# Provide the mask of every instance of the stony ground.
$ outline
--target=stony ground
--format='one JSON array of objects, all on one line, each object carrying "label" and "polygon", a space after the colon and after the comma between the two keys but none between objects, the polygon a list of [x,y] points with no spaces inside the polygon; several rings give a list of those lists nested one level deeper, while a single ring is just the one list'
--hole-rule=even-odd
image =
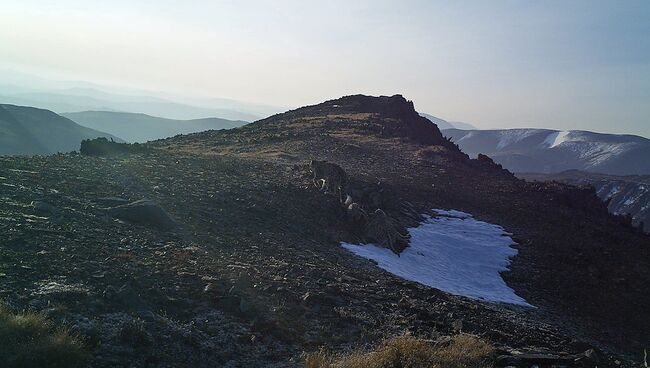
[{"label": "stony ground", "polygon": [[[406,331],[429,339],[459,331],[479,334],[501,348],[579,353],[594,345],[601,350],[606,365],[618,359],[623,367],[639,356],[650,322],[642,315],[648,302],[648,241],[619,219],[609,216],[593,195],[561,186],[524,183],[486,162],[469,161],[447,144],[427,146],[381,132],[381,124],[393,124],[377,115],[359,113],[311,118],[292,117],[289,122],[277,118],[242,129],[185,136],[153,143],[154,153],[95,158],[71,154],[42,157],[0,157],[0,294],[12,307],[37,309],[86,336],[94,355],[93,366],[160,366],[201,367],[300,366],[302,353],[316,350],[323,346],[338,350],[370,344]],[[417,223],[417,215],[433,208],[452,208],[473,213],[477,218],[500,224],[515,235],[521,246],[505,281],[539,309],[482,303],[454,296],[391,276],[368,261],[354,257],[339,246],[340,241],[358,240],[336,198],[319,193],[311,184],[306,164],[310,158],[324,158],[340,163],[349,173],[355,186],[372,188],[382,206],[406,227]],[[170,232],[119,221],[105,209],[123,200],[154,199],[180,224]]]},{"label": "stony ground", "polygon": [[[397,279],[340,249],[336,240],[344,225],[336,215],[338,203],[310,188],[300,170],[246,159],[163,154],[117,158],[95,158],[68,156],[1,159],[2,175],[2,251],[3,296],[13,307],[43,310],[58,321],[67,323],[90,339],[95,348],[96,366],[112,366],[130,358],[141,365],[163,363],[170,365],[207,366],[236,362],[238,366],[276,363],[280,366],[295,364],[303,351],[317,350],[321,345],[357,344],[407,330],[428,335],[449,333],[454,320],[463,320],[464,331],[487,332],[504,341],[514,336],[524,344],[547,346],[547,338],[559,345],[568,341],[557,332],[538,332],[539,326],[523,317],[530,312],[490,305],[481,305]],[[121,222],[106,215],[103,203],[113,196],[127,199],[154,198],[183,225],[174,232],[164,232]],[[39,210],[30,205],[35,200],[52,207]],[[513,332],[530,323],[530,331],[522,334]]]}]

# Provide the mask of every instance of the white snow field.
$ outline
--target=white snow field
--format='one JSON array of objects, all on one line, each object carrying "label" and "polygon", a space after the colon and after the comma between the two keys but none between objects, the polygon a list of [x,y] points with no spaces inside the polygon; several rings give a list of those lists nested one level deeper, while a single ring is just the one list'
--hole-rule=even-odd
[{"label": "white snow field", "polygon": [[506,285],[499,273],[508,269],[510,258],[517,254],[517,250],[512,247],[515,243],[500,226],[476,220],[470,214],[453,210],[434,210],[439,216],[429,218],[418,227],[408,229],[411,236],[410,246],[398,256],[388,249],[371,244],[361,245],[342,243],[342,247],[359,256],[376,261],[379,267],[399,277],[413,281],[453,294],[495,303],[507,303],[531,307],[524,299],[516,295],[514,291]]}]

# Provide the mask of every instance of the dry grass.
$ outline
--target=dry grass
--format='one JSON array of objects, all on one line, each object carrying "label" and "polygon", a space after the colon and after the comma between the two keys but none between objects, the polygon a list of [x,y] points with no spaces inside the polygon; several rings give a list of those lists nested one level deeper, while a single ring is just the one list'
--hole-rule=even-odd
[{"label": "dry grass", "polygon": [[453,337],[449,342],[434,344],[430,342],[410,336],[400,336],[385,341],[374,351],[355,351],[346,355],[330,354],[323,350],[306,356],[304,364],[306,368],[482,368],[492,367],[491,360],[495,349],[488,343],[474,336],[464,334]]},{"label": "dry grass", "polygon": [[82,342],[75,336],[65,329],[55,328],[50,321],[40,314],[28,312],[12,313],[7,307],[0,303],[0,361],[3,367],[11,368],[16,367],[49,367],[53,368],[62,367],[83,367],[88,359],[88,354],[85,350]]}]

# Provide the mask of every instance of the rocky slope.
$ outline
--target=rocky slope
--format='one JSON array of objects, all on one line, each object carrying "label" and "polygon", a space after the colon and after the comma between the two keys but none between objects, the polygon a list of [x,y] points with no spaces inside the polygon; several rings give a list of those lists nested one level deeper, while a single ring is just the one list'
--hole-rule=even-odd
[{"label": "rocky slope", "polygon": [[[525,183],[484,157],[474,161],[445,139],[432,123],[418,115],[403,97],[350,96],[280,114],[237,129],[189,134],[150,143],[151,154],[104,157],[69,155],[24,158],[0,157],[0,221],[3,282],[2,296],[15,308],[36,308],[89,337],[94,356],[93,366],[249,366],[300,367],[302,353],[325,347],[339,352],[406,332],[431,340],[460,331],[479,334],[497,346],[502,354],[513,350],[578,353],[596,347],[602,365],[630,366],[638,360],[650,326],[644,312],[650,298],[645,291],[650,277],[649,241],[621,219],[611,215],[592,191],[556,183]],[[369,206],[382,208],[403,227],[416,226],[435,207],[471,212],[476,218],[503,226],[517,240],[519,253],[504,277],[509,286],[537,308],[488,303],[452,295],[398,278],[341,248],[341,242],[357,243],[359,238],[337,199],[314,189],[307,165],[310,159],[325,159],[339,163],[349,174],[351,188],[367,194]],[[123,204],[145,198],[159,204],[164,212],[147,207],[166,223],[162,228],[121,216]]]},{"label": "rocky slope", "polygon": [[616,175],[641,175],[650,173],[650,161],[643,159],[650,156],[650,140],[638,136],[605,134],[583,131],[560,131],[541,129],[474,130],[449,129],[444,131],[444,135],[449,137],[460,146],[463,151],[474,157],[480,153],[486,154],[509,170],[516,172],[528,172],[555,173],[572,169]]},{"label": "rocky slope", "polygon": [[594,187],[596,192],[601,199],[606,202],[610,212],[617,215],[630,215],[634,225],[643,228],[645,232],[650,232],[650,176],[618,176],[602,174],[583,172],[575,170],[571,170],[556,174],[521,173],[516,176],[526,180],[537,181],[556,181],[563,182],[574,185],[589,185]]},{"label": "rocky slope", "polygon": [[101,130],[120,137],[129,142],[138,142],[142,143],[146,141],[170,137],[180,134],[184,134],[216,129],[228,129],[238,127],[248,123],[240,120],[236,121],[217,118],[209,118],[189,120],[178,120],[162,118],[143,114],[103,111],[83,111],[85,112],[66,113],[62,115],[85,127]]},{"label": "rocky slope", "polygon": [[82,140],[103,137],[111,138],[121,142],[120,139],[107,133],[81,126],[70,120],[50,111],[29,107],[0,104],[0,155],[18,155],[51,154],[59,152],[68,152],[78,150]]}]

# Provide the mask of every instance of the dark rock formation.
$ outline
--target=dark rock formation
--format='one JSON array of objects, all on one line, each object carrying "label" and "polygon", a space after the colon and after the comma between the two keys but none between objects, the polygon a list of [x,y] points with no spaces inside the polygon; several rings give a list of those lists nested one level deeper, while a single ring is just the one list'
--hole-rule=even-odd
[{"label": "dark rock formation", "polygon": [[644,175],[618,176],[574,170],[570,170],[556,174],[524,173],[516,174],[520,178],[531,181],[555,181],[578,186],[586,186],[593,187],[592,191],[604,202],[612,215],[631,216],[631,223],[646,233],[650,233],[650,176]]}]

